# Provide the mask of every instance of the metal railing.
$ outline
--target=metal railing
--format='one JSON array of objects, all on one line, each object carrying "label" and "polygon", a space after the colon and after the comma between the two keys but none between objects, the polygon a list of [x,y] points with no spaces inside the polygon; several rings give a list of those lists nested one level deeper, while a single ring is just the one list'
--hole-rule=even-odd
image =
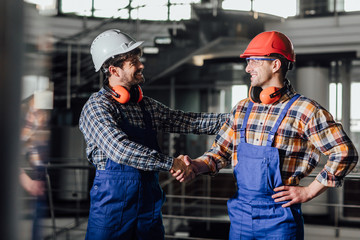
[{"label": "metal railing", "polygon": [[[166,239],[198,239],[209,240],[209,238],[203,238],[179,235],[176,228],[181,224],[187,224],[191,222],[202,222],[207,224],[216,223],[231,223],[227,214],[226,202],[230,198],[224,197],[206,195],[210,192],[204,191],[201,195],[197,195],[195,187],[208,190],[211,189],[211,184],[209,179],[216,180],[216,178],[211,178],[207,176],[201,176],[203,184],[195,184],[192,187],[191,196],[186,190],[186,184],[180,184],[180,189],[176,189],[172,194],[166,194],[167,200],[163,209],[163,213],[164,222],[170,223],[166,229]],[[48,164],[46,171],[46,181],[48,189],[47,194],[48,194],[50,218],[51,222],[50,226],[41,226],[44,228],[51,228],[53,232],[44,239],[56,239],[61,235],[67,235],[72,231],[84,231],[85,236],[85,229],[79,229],[80,226],[87,221],[86,213],[89,211],[81,206],[81,201],[75,200],[76,204],[76,208],[66,209],[66,206],[56,206],[54,199],[54,194],[58,194],[62,191],[76,191],[80,194],[86,193],[88,196],[88,191],[54,189],[53,186],[50,172],[54,171],[69,170],[81,170],[89,172],[94,171],[94,167],[90,165],[58,164]],[[336,232],[335,237],[339,237],[343,227],[341,223],[345,220],[342,214],[342,209],[350,208],[353,209],[360,209],[360,204],[354,203],[331,203],[327,202],[323,203],[314,203],[310,202],[303,204],[309,206],[332,208],[334,213],[333,219],[333,224],[328,226]],[[71,212],[74,221],[66,226],[57,226],[56,221],[56,211]],[[178,183],[168,173],[168,177],[161,181],[161,188],[166,189],[179,187]],[[344,181],[360,181],[360,173],[354,173],[347,176]],[[350,221],[360,223],[360,216],[347,219]],[[227,169],[219,174],[228,174],[232,173],[232,169]],[[177,190],[181,194],[174,194]],[[316,172],[310,176],[316,176]],[[196,212],[191,210],[196,208]]]}]

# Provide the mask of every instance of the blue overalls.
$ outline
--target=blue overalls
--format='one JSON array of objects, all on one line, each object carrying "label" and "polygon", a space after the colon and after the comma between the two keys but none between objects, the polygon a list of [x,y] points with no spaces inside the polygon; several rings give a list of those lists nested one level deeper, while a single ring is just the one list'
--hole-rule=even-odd
[{"label": "blue overalls", "polygon": [[229,239],[251,239],[282,240],[303,239],[303,221],[300,204],[293,205],[284,209],[281,205],[285,203],[275,203],[271,197],[274,193],[273,188],[283,185],[281,176],[279,154],[278,149],[272,146],[275,134],[279,126],[293,102],[300,96],[296,94],[287,104],[279,116],[277,121],[269,134],[266,146],[257,146],[246,143],[245,132],[247,123],[253,104],[252,102],[249,103],[242,127],[240,130],[240,142],[237,148],[238,163],[234,168],[234,173],[237,183],[237,192],[232,198],[228,200],[228,211],[231,222]]},{"label": "blue overalls", "polygon": [[[143,240],[164,239],[164,227],[163,227],[161,210],[165,197],[158,181],[158,171],[143,171],[126,165],[118,164],[108,158],[105,170],[97,170],[93,185],[90,194],[91,202],[86,239],[102,240],[123,239],[130,240],[134,239]],[[156,137],[156,131],[152,130],[151,117],[145,110],[141,101],[140,105],[144,116],[145,129],[141,129],[136,127],[131,126],[125,117],[120,127],[128,135],[129,139],[133,141],[149,147],[156,150],[160,151]]]}]

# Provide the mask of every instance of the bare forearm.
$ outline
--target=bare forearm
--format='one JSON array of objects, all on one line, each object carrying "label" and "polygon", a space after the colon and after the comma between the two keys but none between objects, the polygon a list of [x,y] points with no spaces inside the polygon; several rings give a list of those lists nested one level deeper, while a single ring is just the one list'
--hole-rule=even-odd
[{"label": "bare forearm", "polygon": [[310,200],[318,196],[322,193],[326,191],[328,188],[328,187],[322,184],[316,180],[314,180],[308,187],[308,194],[309,200]]}]

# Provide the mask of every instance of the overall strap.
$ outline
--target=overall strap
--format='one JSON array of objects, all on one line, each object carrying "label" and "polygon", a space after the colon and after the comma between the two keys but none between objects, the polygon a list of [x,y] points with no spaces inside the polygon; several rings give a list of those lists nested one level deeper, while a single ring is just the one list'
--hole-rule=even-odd
[{"label": "overall strap", "polygon": [[240,142],[242,143],[246,143],[245,137],[246,135],[245,136],[245,131],[249,116],[251,112],[253,106],[253,102],[251,101],[249,101],[249,102],[245,116],[243,121],[242,126],[240,130]]},{"label": "overall strap", "polygon": [[139,104],[143,114],[143,119],[145,124],[145,128],[143,137],[144,137],[147,144],[145,145],[151,148],[157,150],[155,151],[161,152],[161,150],[158,144],[157,137],[157,133],[156,129],[153,129],[152,119],[151,115],[149,111],[146,111],[144,102],[143,100],[139,102]]},{"label": "overall strap", "polygon": [[[149,112],[145,110],[145,105],[143,101],[140,101],[139,104],[141,111],[143,115],[143,120],[145,125],[145,129],[149,129],[150,130],[152,129],[152,125],[151,116]],[[130,123],[127,116],[121,111],[120,110],[120,114],[122,118],[122,119],[125,123],[130,125]]]},{"label": "overall strap", "polygon": [[300,96],[299,94],[295,94],[286,105],[284,109],[282,111],[277,120],[277,121],[272,129],[269,133],[267,141],[267,146],[272,146],[275,134],[277,132],[278,128],[280,125],[286,114],[291,106]]},{"label": "overall strap", "polygon": [[143,120],[145,124],[145,128],[151,130],[153,126],[152,124],[151,117],[150,113],[149,112],[145,110],[145,106],[144,101],[140,101],[139,104],[143,114]]}]

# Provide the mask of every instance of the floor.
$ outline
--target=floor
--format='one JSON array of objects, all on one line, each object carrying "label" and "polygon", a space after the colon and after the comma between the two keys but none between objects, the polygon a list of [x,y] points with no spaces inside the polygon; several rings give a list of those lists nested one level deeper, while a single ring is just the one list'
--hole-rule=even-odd
[{"label": "floor", "polygon": [[[86,230],[87,222],[87,218],[81,218],[76,221],[72,218],[58,218],[55,220],[56,230],[56,234],[52,234],[54,233],[52,226],[52,222],[51,219],[44,219],[42,225],[44,240],[75,240],[84,239]],[[310,225],[305,225],[305,240],[360,240],[360,228],[341,228],[338,232],[338,237],[336,237],[336,231],[334,228],[326,226]],[[21,230],[19,239],[26,240],[31,240],[31,230],[32,220],[22,220],[21,225]],[[166,239],[200,239],[198,238],[192,238],[187,236],[183,233],[177,233],[176,236],[167,236]],[[201,238],[204,240],[215,240],[210,238]],[[215,239],[218,240],[220,239],[218,238]]]}]

